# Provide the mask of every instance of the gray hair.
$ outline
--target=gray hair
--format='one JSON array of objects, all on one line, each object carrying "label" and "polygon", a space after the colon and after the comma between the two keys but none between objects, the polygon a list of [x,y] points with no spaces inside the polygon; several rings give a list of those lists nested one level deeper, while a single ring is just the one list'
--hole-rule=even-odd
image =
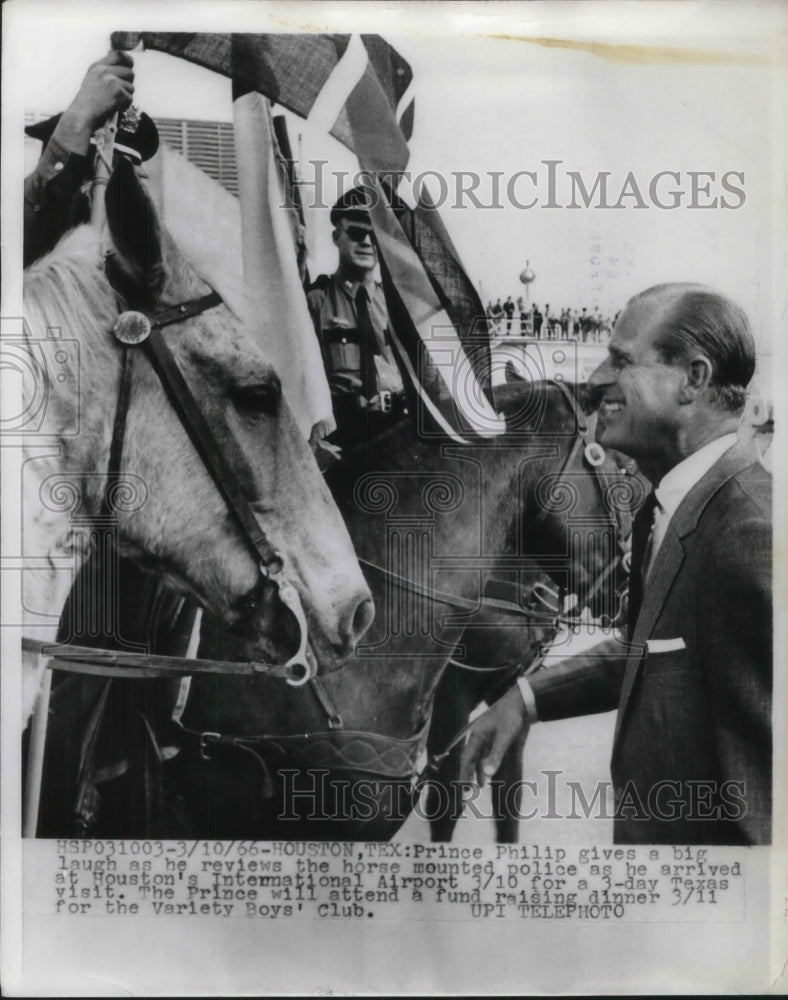
[{"label": "gray hair", "polygon": [[661,324],[657,346],[664,360],[669,363],[683,360],[699,351],[712,362],[712,377],[709,385],[712,400],[719,408],[737,415],[743,410],[747,396],[747,387],[755,371],[756,357],[755,346],[749,322],[743,310],[727,297],[703,285],[686,283],[668,283],[655,286],[633,297],[629,304],[657,297],[667,300],[667,308]]}]

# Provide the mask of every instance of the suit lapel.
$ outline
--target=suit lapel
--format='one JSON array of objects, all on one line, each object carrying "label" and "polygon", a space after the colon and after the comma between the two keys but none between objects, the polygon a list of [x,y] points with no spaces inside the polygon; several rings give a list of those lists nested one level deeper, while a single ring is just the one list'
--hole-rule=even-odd
[{"label": "suit lapel", "polygon": [[706,507],[721,487],[730,479],[756,460],[754,453],[748,446],[737,443],[722,456],[686,496],[672,518],[651,570],[632,637],[633,649],[629,657],[622,687],[614,739],[614,748],[618,739],[626,709],[643,659],[642,650],[649,638],[681,569],[690,540]]}]

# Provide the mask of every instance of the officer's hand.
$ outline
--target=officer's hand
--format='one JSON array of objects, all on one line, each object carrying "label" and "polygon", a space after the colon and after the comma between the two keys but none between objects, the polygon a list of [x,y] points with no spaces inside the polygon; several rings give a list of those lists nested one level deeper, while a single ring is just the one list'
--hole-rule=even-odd
[{"label": "officer's hand", "polygon": [[92,64],[87,71],[78,92],[63,117],[68,119],[71,127],[87,131],[91,136],[114,112],[126,110],[132,102],[134,91],[134,81],[133,60],[125,51],[110,51],[104,58]]},{"label": "officer's hand", "polygon": [[499,768],[504,754],[526,725],[527,715],[523,700],[518,687],[513,687],[502,696],[475,724],[471,731],[461,757],[460,770],[460,781],[468,783],[478,779],[479,785],[483,786],[487,778],[491,778]]}]

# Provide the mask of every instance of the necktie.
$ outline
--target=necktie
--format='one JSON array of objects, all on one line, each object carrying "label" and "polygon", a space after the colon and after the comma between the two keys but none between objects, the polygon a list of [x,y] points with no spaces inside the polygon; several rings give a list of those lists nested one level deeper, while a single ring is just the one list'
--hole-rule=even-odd
[{"label": "necktie", "polygon": [[369,295],[366,287],[362,284],[358,289],[355,296],[357,325],[359,340],[361,368],[362,391],[367,400],[371,400],[377,393],[377,372],[374,358],[377,347],[377,339],[371,320],[368,307]]},{"label": "necktie", "polygon": [[634,519],[632,535],[632,553],[629,582],[628,615],[628,637],[631,639],[642,602],[644,587],[644,570],[648,570],[648,561],[650,557],[649,544],[652,540],[652,530],[655,511],[658,505],[655,493],[652,491]]},{"label": "necktie", "polygon": [[652,518],[652,522],[646,545],[641,567],[641,575],[644,588],[648,580],[657,548],[657,537],[658,525],[664,511],[658,501],[654,507]]}]

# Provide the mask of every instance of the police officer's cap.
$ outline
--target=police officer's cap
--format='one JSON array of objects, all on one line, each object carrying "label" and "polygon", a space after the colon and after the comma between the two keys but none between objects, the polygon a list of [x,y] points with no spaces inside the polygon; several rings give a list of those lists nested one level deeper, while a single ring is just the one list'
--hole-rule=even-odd
[{"label": "police officer's cap", "polygon": [[341,219],[348,219],[361,222],[369,222],[369,208],[373,205],[371,192],[362,187],[355,187],[341,196],[331,209],[330,220],[332,225],[336,226]]},{"label": "police officer's cap", "polygon": [[[159,146],[159,136],[155,123],[146,113],[130,109],[120,115],[115,140],[115,148],[120,152],[124,153],[137,163],[149,160],[157,151]],[[24,132],[32,138],[40,140],[44,147],[48,143],[62,115],[61,113],[26,127]]]}]

